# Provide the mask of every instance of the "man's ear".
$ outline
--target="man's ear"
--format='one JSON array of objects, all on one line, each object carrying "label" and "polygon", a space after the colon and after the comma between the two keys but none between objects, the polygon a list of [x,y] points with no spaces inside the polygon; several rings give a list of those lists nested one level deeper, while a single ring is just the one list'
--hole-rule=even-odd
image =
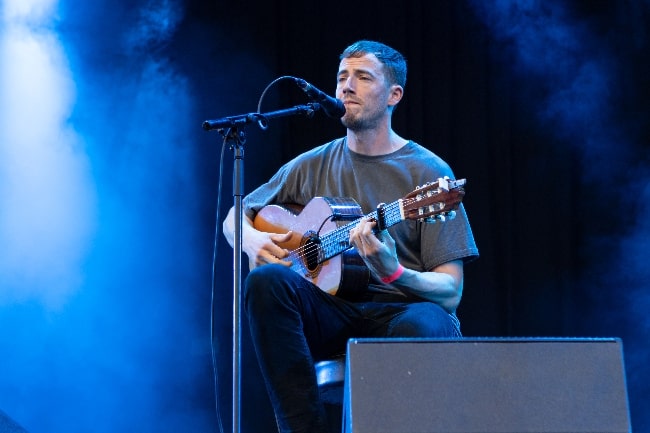
[{"label": "man's ear", "polygon": [[403,96],[403,87],[399,85],[395,84],[391,85],[388,103],[389,106],[394,106],[398,104],[396,103],[399,103]]}]

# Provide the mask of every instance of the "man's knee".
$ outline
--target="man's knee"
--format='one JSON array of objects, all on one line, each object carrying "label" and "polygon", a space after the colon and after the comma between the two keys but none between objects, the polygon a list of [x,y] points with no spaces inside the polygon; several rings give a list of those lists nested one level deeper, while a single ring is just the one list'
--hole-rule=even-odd
[{"label": "man's knee", "polygon": [[410,304],[405,313],[401,315],[394,327],[393,331],[400,334],[400,336],[411,337],[436,338],[449,338],[460,337],[460,331],[456,320],[446,312],[443,308],[438,305],[433,303],[425,302],[421,303]]},{"label": "man's knee", "polygon": [[270,299],[277,298],[280,291],[285,290],[291,286],[286,283],[293,277],[294,272],[285,266],[276,264],[269,264],[257,267],[250,271],[245,281],[243,297],[245,305],[249,308],[251,304],[261,303],[266,304]]}]

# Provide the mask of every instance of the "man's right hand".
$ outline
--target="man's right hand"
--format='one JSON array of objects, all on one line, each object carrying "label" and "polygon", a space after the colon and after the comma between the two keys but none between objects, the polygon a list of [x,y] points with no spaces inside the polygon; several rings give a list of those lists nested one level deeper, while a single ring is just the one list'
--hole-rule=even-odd
[{"label": "man's right hand", "polygon": [[251,270],[258,266],[271,263],[276,263],[291,267],[292,261],[284,260],[289,254],[288,250],[281,247],[278,244],[286,242],[291,238],[292,232],[290,231],[284,234],[277,234],[262,232],[257,230],[250,226],[248,229],[244,230],[242,248],[249,258],[249,265]]},{"label": "man's right hand", "polygon": [[[249,266],[251,270],[258,266],[271,263],[278,263],[287,266],[291,266],[292,262],[284,259],[289,255],[289,251],[278,245],[289,240],[293,233],[290,231],[283,234],[268,233],[255,229],[250,218],[244,216],[242,220],[242,250],[249,258]],[[232,247],[234,243],[234,235],[235,227],[234,208],[231,208],[223,223],[223,233],[227,241]]]}]

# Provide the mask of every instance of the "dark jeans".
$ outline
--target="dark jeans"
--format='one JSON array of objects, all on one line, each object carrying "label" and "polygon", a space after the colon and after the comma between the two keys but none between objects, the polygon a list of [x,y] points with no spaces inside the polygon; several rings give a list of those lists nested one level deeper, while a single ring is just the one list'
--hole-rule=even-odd
[{"label": "dark jeans", "polygon": [[319,433],[327,431],[327,422],[323,405],[320,400],[315,375],[314,362],[336,354],[344,353],[349,338],[400,337],[456,338],[461,336],[456,317],[447,314],[439,305],[430,302],[400,303],[370,302],[349,302],[326,293],[290,269],[280,265],[265,265],[252,270],[245,282],[244,305],[249,321],[252,340],[275,414],[280,432],[300,432]]}]

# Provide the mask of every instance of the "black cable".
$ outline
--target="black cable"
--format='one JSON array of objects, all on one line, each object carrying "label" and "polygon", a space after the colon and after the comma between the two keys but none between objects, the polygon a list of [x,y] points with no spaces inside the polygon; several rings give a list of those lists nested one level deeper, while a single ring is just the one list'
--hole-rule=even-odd
[{"label": "black cable", "polygon": [[219,381],[218,360],[216,354],[215,335],[214,331],[215,327],[215,309],[216,287],[216,266],[218,254],[221,200],[222,192],[223,169],[224,153],[226,146],[227,138],[223,139],[220,161],[218,185],[217,192],[216,219],[213,252],[211,283],[211,302],[210,325],[210,340],[213,374],[215,401],[215,410],[220,433],[224,433],[224,429],[219,408]]}]

